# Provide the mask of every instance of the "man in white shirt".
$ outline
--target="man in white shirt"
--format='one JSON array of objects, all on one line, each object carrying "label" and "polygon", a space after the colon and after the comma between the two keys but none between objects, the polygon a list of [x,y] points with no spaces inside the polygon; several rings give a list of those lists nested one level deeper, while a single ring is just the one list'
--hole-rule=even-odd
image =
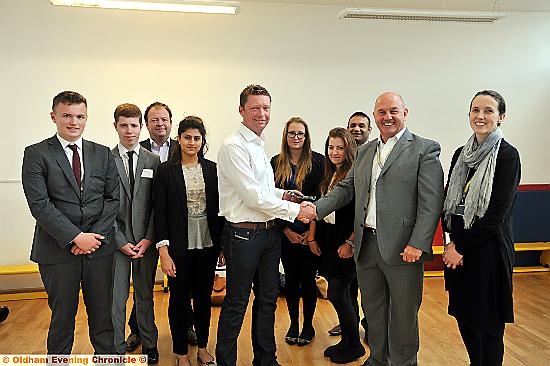
[{"label": "man in white shirt", "polygon": [[432,259],[432,242],[443,205],[443,173],[439,157],[440,147],[437,142],[412,134],[405,126],[408,111],[400,95],[390,92],[381,94],[375,101],[374,116],[380,134],[380,139],[369,142],[359,152],[357,159],[347,176],[326,196],[315,203],[319,219],[355,198],[355,257],[358,278],[369,327],[368,337],[371,353],[364,365],[416,365],[419,346],[418,325],[418,313],[422,298],[423,278],[423,263]]},{"label": "man in white shirt", "polygon": [[274,324],[278,286],[278,269],[281,251],[280,237],[274,225],[274,219],[278,218],[293,222],[295,218],[301,219],[306,215],[313,216],[313,209],[290,201],[292,197],[289,192],[275,188],[273,172],[264,150],[265,136],[262,132],[270,121],[271,97],[266,89],[258,85],[249,85],[241,92],[239,112],[242,117],[242,124],[240,128],[225,139],[218,153],[218,182],[220,197],[220,215],[225,217],[227,221],[222,238],[222,244],[227,267],[227,275],[226,295],[222,308],[218,325],[216,355],[218,366],[235,366],[237,362],[237,341],[250,295],[250,291],[253,284],[254,298],[252,313],[252,340],[254,356],[253,365],[272,366],[277,364],[275,352]]}]

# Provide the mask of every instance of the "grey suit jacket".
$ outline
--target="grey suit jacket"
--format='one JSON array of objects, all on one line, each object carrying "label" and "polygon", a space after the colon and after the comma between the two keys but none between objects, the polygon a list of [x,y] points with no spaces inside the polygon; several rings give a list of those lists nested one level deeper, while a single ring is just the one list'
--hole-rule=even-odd
[{"label": "grey suit jacket", "polygon": [[[399,255],[408,244],[424,251],[420,261],[432,260],[432,241],[443,206],[443,172],[439,158],[440,146],[437,142],[420,137],[406,130],[403,134],[388,157],[376,183],[376,217],[377,240],[382,258],[390,265],[406,264]],[[347,176],[325,197],[316,202],[318,218],[322,218],[331,212],[345,205],[355,196],[355,218],[354,227],[356,240],[355,260],[359,254],[371,188],[372,165],[378,141],[373,140],[359,149],[358,156]]]},{"label": "grey suit jacket", "polygon": [[115,231],[115,243],[118,249],[128,243],[136,244],[143,239],[148,239],[154,242],[153,205],[153,189],[152,191],[153,179],[157,168],[160,163],[160,158],[156,155],[148,151],[141,146],[139,151],[136,168],[135,176],[134,191],[131,193],[129,182],[123,162],[117,145],[111,150],[116,164],[121,183],[120,196],[120,209],[116,220]]},{"label": "grey suit jacket", "polygon": [[81,189],[79,189],[70,164],[60,142],[55,136],[25,148],[22,169],[22,182],[25,195],[32,215],[36,220],[31,256],[32,261],[42,264],[66,263],[78,259],[70,251],[73,239],[81,232],[92,232],[105,236],[102,246],[87,257],[96,258],[112,254],[115,248],[112,238],[114,234],[114,222],[119,209],[119,180],[113,156],[107,147],[83,139],[82,149],[84,172]]}]

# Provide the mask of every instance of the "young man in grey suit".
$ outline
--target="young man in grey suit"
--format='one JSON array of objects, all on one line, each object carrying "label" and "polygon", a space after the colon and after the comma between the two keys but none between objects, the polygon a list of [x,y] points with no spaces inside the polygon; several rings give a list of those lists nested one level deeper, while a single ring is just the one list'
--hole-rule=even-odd
[{"label": "young man in grey suit", "polygon": [[369,326],[368,339],[371,353],[364,365],[416,365],[419,346],[418,325],[418,313],[422,298],[423,280],[423,262],[432,258],[432,242],[442,208],[443,198],[443,173],[439,158],[440,148],[438,143],[413,134],[404,127],[408,112],[401,97],[397,93],[387,92],[375,99],[374,116],[381,138],[370,142],[361,149],[354,165],[345,179],[326,196],[315,203],[318,219],[345,205],[355,196],[355,230],[356,238],[354,254],[363,303]]},{"label": "young man in grey suit", "polygon": [[41,277],[48,295],[48,303],[52,313],[47,342],[48,354],[70,354],[73,346],[75,322],[81,287],[87,313],[90,339],[95,352],[99,354],[110,354],[114,353],[111,308],[113,252],[116,248],[113,241],[115,219],[119,209],[119,179],[112,153],[107,147],[82,139],[87,120],[87,103],[83,95],[66,90],[54,97],[50,116],[57,129],[57,135],[25,148],[22,169],[22,184],[31,213],[36,220],[31,256],[31,260],[38,263]]},{"label": "young man in grey suit", "polygon": [[148,364],[158,363],[159,357],[157,346],[158,332],[154,319],[153,288],[154,284],[151,278],[155,276],[158,259],[158,253],[154,245],[152,181],[160,160],[158,156],[148,151],[138,143],[143,122],[140,109],[135,105],[126,103],[118,106],[114,113],[114,126],[119,138],[119,144],[112,151],[120,178],[120,210],[116,220],[115,243],[118,249],[114,254],[113,300],[112,315],[114,330],[114,345],[117,353],[124,354],[126,350],[125,333],[126,305],[129,293],[130,271],[132,274],[137,326],[139,330],[142,344],[142,353],[148,355]]}]

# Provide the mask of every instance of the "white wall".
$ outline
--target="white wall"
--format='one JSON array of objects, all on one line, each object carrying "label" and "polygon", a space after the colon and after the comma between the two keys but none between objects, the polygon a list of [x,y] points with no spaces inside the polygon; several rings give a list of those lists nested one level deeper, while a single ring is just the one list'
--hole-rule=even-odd
[{"label": "white wall", "polygon": [[19,181],[23,147],[55,134],[55,129],[48,116],[53,96],[63,90],[79,90],[89,101],[89,119],[85,137],[110,146],[116,144],[116,135],[111,125],[113,109],[121,102],[132,102],[144,108],[152,101],[159,100],[171,106],[176,124],[186,114],[197,114],[206,121],[211,149],[207,156],[214,160],[222,139],[239,125],[238,94],[248,83],[259,83],[268,88],[273,98],[272,122],[267,129],[269,155],[275,154],[279,148],[282,125],[290,116],[300,115],[310,123],[316,149],[321,152],[327,131],[337,125],[344,125],[350,113],[357,110],[371,112],[374,99],[381,91],[394,90],[402,94],[410,110],[408,126],[412,131],[439,141],[443,149],[441,158],[446,171],[454,149],[465,142],[470,133],[466,116],[470,99],[476,91],[489,87],[502,93],[508,102],[508,117],[503,126],[507,139],[520,150],[523,166],[523,183],[548,183],[550,179],[549,153],[547,148],[550,102],[550,13],[512,13],[505,19],[490,25],[427,23],[371,22],[335,19],[341,8],[329,6],[244,3],[239,16],[195,15],[54,7],[46,0],[1,0],[0,7],[0,98],[4,133],[0,139],[6,153],[0,157],[0,195],[3,207],[0,213],[0,265],[27,264],[34,222],[28,211]]}]

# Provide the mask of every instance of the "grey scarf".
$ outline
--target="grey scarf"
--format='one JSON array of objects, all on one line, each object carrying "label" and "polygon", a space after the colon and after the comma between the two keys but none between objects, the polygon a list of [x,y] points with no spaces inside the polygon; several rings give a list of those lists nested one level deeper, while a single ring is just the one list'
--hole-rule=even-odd
[{"label": "grey scarf", "polygon": [[464,228],[468,229],[472,226],[475,217],[482,218],[486,212],[491,195],[498,151],[502,140],[504,136],[501,129],[498,126],[479,146],[474,133],[469,139],[460,154],[451,174],[444,206],[445,219],[451,227],[451,220],[450,216],[457,213],[457,207],[461,202],[468,174],[470,168],[476,170],[472,178],[465,198],[464,221]]}]

